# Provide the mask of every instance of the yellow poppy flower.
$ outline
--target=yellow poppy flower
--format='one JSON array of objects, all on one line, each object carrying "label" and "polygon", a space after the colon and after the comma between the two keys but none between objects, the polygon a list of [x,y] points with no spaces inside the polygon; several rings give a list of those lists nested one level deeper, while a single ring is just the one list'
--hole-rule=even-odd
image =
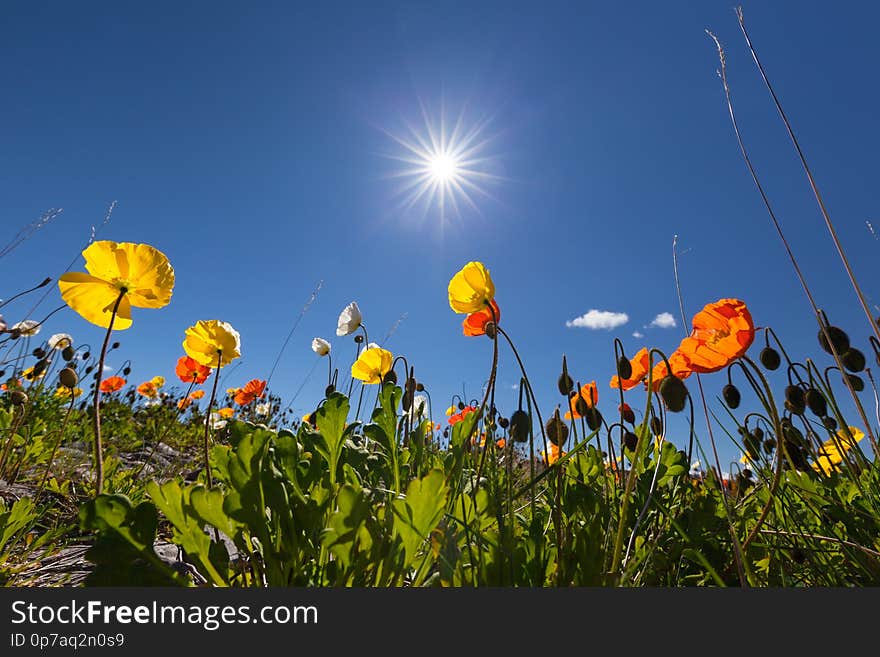
[{"label": "yellow poppy flower", "polygon": [[88,321],[103,328],[108,328],[114,306],[122,293],[114,323],[114,329],[123,330],[132,326],[131,307],[152,308],[162,308],[170,302],[174,284],[174,271],[165,255],[148,244],[120,243],[109,241],[97,241],[88,246],[82,253],[88,273],[70,272],[63,274],[59,279],[58,285],[64,302]]},{"label": "yellow poppy flower", "polygon": [[151,383],[157,388],[164,386],[165,382],[165,378],[161,376],[155,376],[151,379]]},{"label": "yellow poppy flower", "polygon": [[450,306],[456,313],[465,314],[473,313],[482,309],[491,302],[495,295],[495,288],[488,270],[482,263],[473,261],[468,263],[451,278],[448,288],[448,295]]},{"label": "yellow poppy flower", "polygon": [[228,323],[217,320],[199,320],[196,324],[185,331],[186,337],[182,344],[187,355],[202,365],[213,368],[226,366],[233,360],[240,357],[240,335]]},{"label": "yellow poppy flower", "polygon": [[824,443],[818,451],[819,457],[812,465],[813,469],[828,475],[843,461],[847,452],[854,447],[856,443],[864,438],[865,434],[861,430],[854,426],[850,426],[849,431],[852,436],[851,439],[843,429],[838,431],[835,438],[830,439]]},{"label": "yellow poppy flower", "polygon": [[351,373],[352,377],[362,381],[367,384],[376,384],[381,382],[382,378],[391,368],[393,360],[393,356],[390,352],[379,347],[373,347],[365,350],[361,353],[351,368]]},{"label": "yellow poppy flower", "polygon": [[35,367],[29,367],[21,372],[21,376],[28,381],[32,381],[42,379],[46,373],[46,369],[44,368],[37,374],[35,374]]},{"label": "yellow poppy flower", "polygon": [[71,392],[74,398],[79,397],[83,392],[83,388],[77,387],[72,390],[69,388],[63,386],[58,388],[57,388],[54,394],[55,397],[60,398],[66,399],[70,397]]}]

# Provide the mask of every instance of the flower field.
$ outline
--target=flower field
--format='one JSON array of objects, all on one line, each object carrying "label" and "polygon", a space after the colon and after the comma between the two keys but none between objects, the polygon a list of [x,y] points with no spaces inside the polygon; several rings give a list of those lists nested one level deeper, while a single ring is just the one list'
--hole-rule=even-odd
[{"label": "flower field", "polygon": [[[741,153],[781,243],[812,310],[799,320],[815,329],[814,352],[796,355],[748,303],[749,290],[723,290],[699,303],[677,348],[665,351],[649,343],[630,353],[619,338],[609,338],[607,361],[591,363],[586,377],[560,352],[555,381],[530,376],[530,347],[508,309],[522,303],[512,281],[493,277],[491,262],[461,260],[445,288],[428,290],[441,313],[456,313],[462,324],[456,339],[481,345],[485,377],[472,400],[432,388],[430,372],[420,370],[419,353],[395,353],[369,338],[369,298],[358,299],[326,319],[326,334],[301,341],[319,363],[324,395],[309,400],[310,412],[296,416],[263,371],[249,370],[240,387],[221,386],[222,375],[240,363],[250,340],[219,313],[178,327],[180,351],[163,355],[167,380],[145,363],[108,371],[107,356],[125,359],[125,340],[149,341],[138,321],[169,306],[177,281],[172,260],[152,244],[91,239],[72,270],[27,290],[2,290],[0,335],[0,580],[5,586],[402,587],[518,586],[522,587],[623,586],[850,587],[880,585],[880,401],[871,368],[880,364],[880,320],[871,312],[783,109],[777,104],[848,280],[863,323],[840,327],[817,305],[740,137],[719,44],[722,84]],[[17,301],[46,292],[61,305],[69,332],[50,334]],[[516,372],[517,403],[500,402],[499,368]],[[79,344],[74,336],[83,325],[101,329],[101,344]],[[735,469],[721,464],[719,448],[742,455]],[[340,356],[342,344],[354,345],[355,358]],[[816,277],[837,262],[810,266]]]}]

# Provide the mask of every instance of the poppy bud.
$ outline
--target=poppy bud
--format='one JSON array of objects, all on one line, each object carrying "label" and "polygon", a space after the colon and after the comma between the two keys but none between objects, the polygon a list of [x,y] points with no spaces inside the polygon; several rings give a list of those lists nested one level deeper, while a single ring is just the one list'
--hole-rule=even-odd
[{"label": "poppy bud", "polygon": [[397,376],[395,370],[390,370],[383,376],[383,383],[388,383],[397,384]]},{"label": "poppy bud", "polygon": [[662,381],[659,389],[659,393],[669,411],[675,413],[680,412],[685,408],[685,404],[688,394],[687,390],[682,380],[673,375],[668,375]]},{"label": "poppy bud", "polygon": [[781,363],[781,358],[779,352],[774,349],[774,348],[767,346],[759,353],[759,358],[764,367],[770,370],[774,370],[778,369]]},{"label": "poppy bud", "polygon": [[485,324],[484,331],[486,336],[491,340],[495,340],[497,335],[496,322],[490,321]]},{"label": "poppy bud", "polygon": [[85,368],[85,374],[89,374],[93,371],[94,367],[93,366],[89,366]]},{"label": "poppy bud", "polygon": [[586,424],[591,431],[596,431],[601,427],[603,420],[601,413],[594,407],[589,407],[585,416]]},{"label": "poppy bud", "polygon": [[0,377],[1,379],[4,375],[5,377],[5,370],[0,370]]},{"label": "poppy bud", "polygon": [[131,372],[131,368],[129,367],[125,367],[122,371],[123,375],[125,376],[129,376]]},{"label": "poppy bud", "polygon": [[632,375],[632,366],[629,360],[625,356],[621,356],[617,364],[617,371],[619,379],[629,379]]},{"label": "poppy bud", "polygon": [[729,408],[735,409],[740,405],[741,397],[739,390],[732,384],[728,384],[724,386],[722,394],[725,401]]},{"label": "poppy bud", "polygon": [[405,391],[409,392],[411,395],[414,394],[416,387],[416,383],[414,378],[408,377],[405,384]]},{"label": "poppy bud", "polygon": [[853,390],[857,392],[861,392],[864,388],[864,381],[858,376],[854,374],[845,374],[845,377],[848,379]]},{"label": "poppy bud", "polygon": [[623,443],[626,449],[630,451],[635,451],[638,444],[638,436],[631,431],[625,431],[623,438]]},{"label": "poppy bud", "polygon": [[72,346],[69,345],[63,349],[61,353],[64,360],[69,362],[74,358],[75,352]]},{"label": "poppy bud", "polygon": [[402,407],[404,411],[409,411],[412,406],[413,396],[408,389],[403,393],[402,398]]},{"label": "poppy bud", "polygon": [[773,438],[769,438],[764,441],[763,445],[765,453],[772,454],[776,446],[776,442]]},{"label": "poppy bud", "polygon": [[782,422],[783,432],[785,436],[786,443],[793,445],[798,448],[802,447],[804,444],[804,438],[803,433],[788,420],[784,419]]},{"label": "poppy bud", "polygon": [[584,398],[579,393],[575,400],[574,407],[577,414],[581,416],[585,416],[588,412],[589,406]]},{"label": "poppy bud", "polygon": [[424,391],[424,385],[420,382],[419,381],[416,385],[416,390],[420,392]]},{"label": "poppy bud", "polygon": [[10,399],[13,405],[18,406],[23,406],[28,400],[28,396],[24,392],[17,390],[13,390],[10,396]]},{"label": "poppy bud", "polygon": [[363,342],[363,337],[361,334],[357,334],[354,338],[354,341],[359,344]]},{"label": "poppy bud", "polygon": [[[848,336],[842,329],[834,326],[827,326],[825,331],[819,329],[818,338],[820,346],[826,353],[833,354],[835,350],[840,355],[849,349],[850,343]],[[826,340],[825,332],[826,330],[829,338]]]},{"label": "poppy bud", "polygon": [[831,431],[835,431],[837,428],[837,421],[831,416],[823,418],[823,424],[825,428]]},{"label": "poppy bud", "polygon": [[827,414],[827,404],[825,399],[817,389],[811,388],[806,391],[805,398],[806,404],[813,414],[821,418]]},{"label": "poppy bud", "polygon": [[33,350],[32,353],[33,356],[39,359],[41,359],[45,357],[46,353],[42,348],[38,347]]},{"label": "poppy bud", "polygon": [[504,429],[508,428],[509,424],[509,420],[508,419],[504,417],[500,417],[498,421],[499,426],[503,429]]},{"label": "poppy bud", "polygon": [[653,435],[658,436],[663,435],[663,423],[661,419],[657,416],[652,416],[650,423],[651,430]]},{"label": "poppy bud", "polygon": [[111,349],[116,349],[120,347],[120,342],[116,341],[117,342],[113,342],[111,346]]},{"label": "poppy bud", "polygon": [[32,377],[36,378],[43,374],[47,368],[49,363],[45,360],[39,360],[34,366],[32,372]]},{"label": "poppy bud", "polygon": [[59,371],[59,379],[62,385],[67,388],[72,389],[78,384],[78,377],[76,373],[72,368],[66,367]]},{"label": "poppy bud", "polygon": [[91,352],[87,351],[82,355],[82,360],[86,360],[90,359],[91,354],[89,353]]},{"label": "poppy bud", "polygon": [[529,415],[524,410],[517,410],[510,416],[510,427],[509,432],[514,441],[521,443],[527,442],[531,424]]},{"label": "poppy bud", "polygon": [[574,383],[571,377],[567,373],[563,372],[560,376],[557,383],[560,394],[564,396],[568,396],[572,392],[574,387]]},{"label": "poppy bud", "polygon": [[785,388],[785,393],[786,407],[793,413],[799,415],[803,414],[806,406],[805,396],[803,390],[798,385],[790,385]]},{"label": "poppy bud", "polygon": [[633,424],[635,420],[635,416],[634,412],[631,407],[626,404],[623,404],[620,409],[621,416],[624,421],[628,423]]},{"label": "poppy bud", "polygon": [[328,397],[335,392],[335,387],[333,384],[329,384],[325,389],[325,397]]},{"label": "poppy bud", "polygon": [[561,419],[557,411],[547,422],[545,426],[547,437],[554,445],[561,447],[567,439],[569,430],[566,424]]},{"label": "poppy bud", "polygon": [[464,402],[460,401],[457,406],[459,410],[464,410],[465,406]]},{"label": "poppy bud", "polygon": [[866,366],[866,360],[864,354],[859,350],[852,347],[841,355],[841,362],[846,369],[852,372],[860,372],[864,370]]}]

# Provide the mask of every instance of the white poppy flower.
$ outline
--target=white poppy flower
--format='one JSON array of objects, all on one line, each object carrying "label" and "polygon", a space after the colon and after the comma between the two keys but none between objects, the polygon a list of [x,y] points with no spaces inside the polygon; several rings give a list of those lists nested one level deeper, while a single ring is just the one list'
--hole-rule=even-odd
[{"label": "white poppy flower", "polygon": [[69,346],[72,346],[73,342],[72,338],[69,334],[63,333],[59,333],[51,336],[48,340],[48,345],[49,349],[53,349],[62,350]]},{"label": "white poppy flower", "polygon": [[339,315],[336,333],[339,337],[349,335],[356,331],[360,327],[362,320],[362,316],[360,311],[356,302],[351,302]]},{"label": "white poppy flower", "polygon": [[269,415],[270,409],[270,405],[267,401],[266,403],[261,403],[256,405],[255,410],[257,415],[265,416]]},{"label": "white poppy flower", "polygon": [[321,338],[317,337],[312,340],[311,348],[314,352],[320,356],[325,356],[329,354],[331,350],[331,346],[329,342]]},{"label": "white poppy flower", "polygon": [[38,334],[41,328],[39,323],[34,320],[24,320],[15,324],[11,328],[12,331],[18,331],[23,336],[33,336]]},{"label": "white poppy flower", "polygon": [[410,410],[405,413],[410,419],[414,423],[421,419],[427,418],[428,412],[428,398],[424,395],[414,395]]},{"label": "white poppy flower", "polygon": [[219,430],[224,428],[227,424],[227,420],[223,419],[216,411],[210,414],[211,428],[215,430]]}]

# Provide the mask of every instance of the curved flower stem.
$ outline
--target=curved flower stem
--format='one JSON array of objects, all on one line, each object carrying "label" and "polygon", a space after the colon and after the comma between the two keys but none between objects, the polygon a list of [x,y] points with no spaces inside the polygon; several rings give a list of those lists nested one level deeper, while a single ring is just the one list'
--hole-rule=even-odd
[{"label": "curved flower stem", "polygon": [[[491,395],[494,391],[498,360],[498,333],[500,330],[497,326],[497,320],[495,316],[494,310],[490,304],[489,309],[492,315],[496,328],[493,339],[493,359],[488,384],[479,408],[477,412],[481,416]],[[488,436],[481,448],[481,453],[478,467],[476,475],[476,484],[472,488],[472,496],[476,499],[477,490],[484,465],[489,441]],[[478,422],[474,422],[471,434],[464,439],[467,441],[471,440],[476,429],[477,431]]]},{"label": "curved flower stem", "polygon": [[35,503],[39,500],[52,467],[56,453],[62,442],[72,412],[75,404],[75,396],[70,389],[70,402],[57,440],[54,446],[47,463],[45,472],[34,496]]},{"label": "curved flower stem", "polygon": [[211,469],[209,459],[209,443],[210,437],[209,432],[210,428],[212,408],[215,401],[219,378],[219,373],[221,368],[222,356],[222,350],[218,350],[218,359],[215,371],[215,376],[210,400],[207,407],[204,436],[204,454],[206,473],[207,485],[210,489],[213,483]]},{"label": "curved flower stem", "polygon": [[95,455],[96,481],[96,497],[103,493],[104,466],[103,461],[103,449],[101,432],[100,409],[100,381],[103,374],[106,353],[118,310],[122,300],[127,292],[124,287],[120,292],[113,307],[112,313],[99,356],[93,401],[94,411]]}]

